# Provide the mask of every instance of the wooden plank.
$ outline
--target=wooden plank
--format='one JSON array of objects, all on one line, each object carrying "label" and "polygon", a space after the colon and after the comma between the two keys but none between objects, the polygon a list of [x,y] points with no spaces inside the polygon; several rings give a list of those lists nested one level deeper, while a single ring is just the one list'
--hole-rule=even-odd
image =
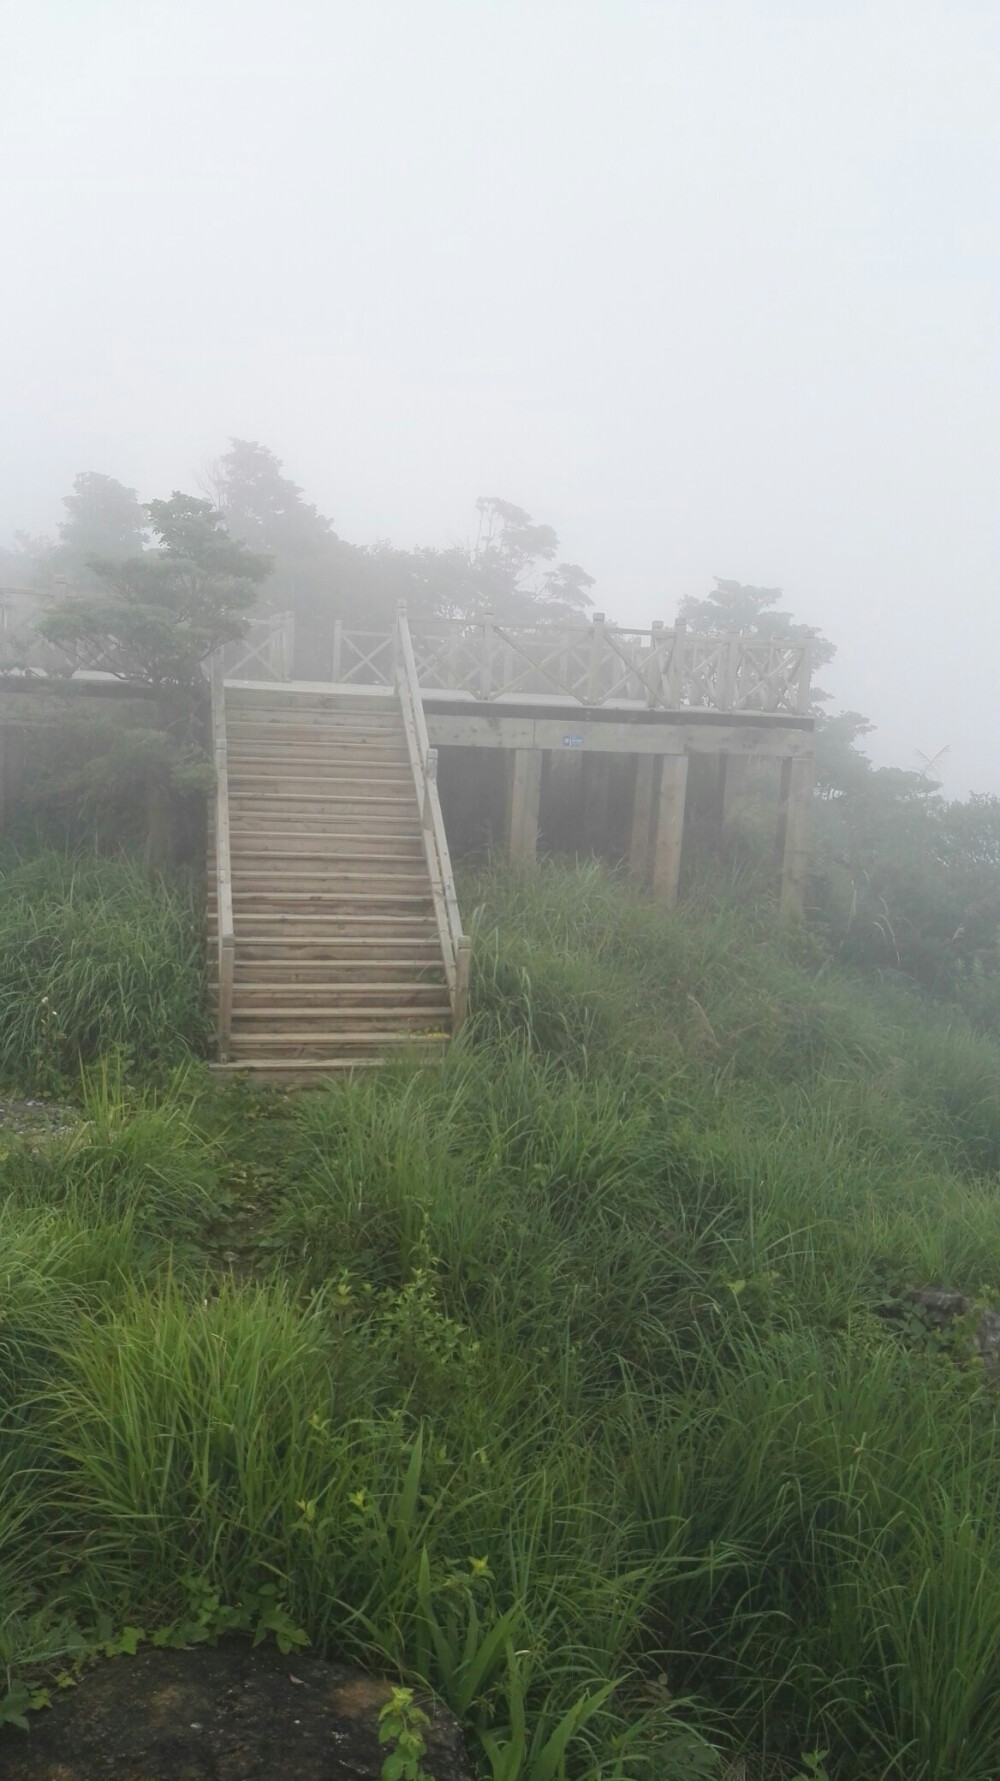
[{"label": "wooden plank", "polygon": [[657,897],[669,907],[673,907],[677,898],[682,850],[688,767],[687,756],[663,756],[660,768],[660,783],[651,844],[653,889]]},{"label": "wooden plank", "polygon": [[812,758],[786,762],[782,775],[780,821],[783,839],[779,913],[782,920],[788,922],[799,919],[803,914],[809,863],[809,832],[815,764]]},{"label": "wooden plank", "polygon": [[[815,745],[811,727],[802,729],[761,723],[748,724],[720,719],[719,723],[650,722],[644,711],[641,722],[588,720],[585,708],[568,711],[565,718],[504,717],[496,707],[481,715],[467,712],[460,714],[427,713],[428,734],[436,747],[477,747],[506,750],[537,748],[561,752],[564,747],[579,747],[588,752],[656,755],[723,752],[791,759],[812,753]],[[567,737],[581,739],[568,743]]]},{"label": "wooden plank", "polygon": [[217,653],[211,665],[211,720],[216,781],[214,822],[215,863],[214,879],[217,909],[217,967],[218,987],[217,1010],[217,1048],[219,1061],[224,1062],[228,1059],[232,1018],[235,959],[235,939],[231,881],[230,826],[227,774],[228,770],[224,686],[220,657]]},{"label": "wooden plank", "polygon": [[457,991],[457,954],[462,932],[446,834],[436,782],[437,757],[430,744],[405,609],[402,603],[397,609],[397,656],[399,697],[421,818],[421,825],[445,972],[453,1004]]},{"label": "wooden plank", "polygon": [[541,782],[543,755],[538,749],[514,749],[509,769],[506,820],[508,858],[512,864],[527,864],[536,858],[539,821]]},{"label": "wooden plank", "polygon": [[656,790],[656,760],[651,754],[637,757],[630,840],[629,861],[631,870],[644,881],[648,877],[650,870],[650,852],[654,797]]}]

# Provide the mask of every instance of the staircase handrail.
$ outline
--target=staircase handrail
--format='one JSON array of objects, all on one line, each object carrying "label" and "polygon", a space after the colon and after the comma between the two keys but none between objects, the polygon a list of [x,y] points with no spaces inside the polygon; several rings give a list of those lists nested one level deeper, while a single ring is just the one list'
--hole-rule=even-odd
[{"label": "staircase handrail", "polygon": [[472,941],[463,933],[437,785],[437,750],[430,747],[412,642],[403,601],[397,607],[394,645],[396,686],[400,699],[409,754],[420,808],[422,834],[451,1005],[453,1034],[458,1031],[467,1013]]},{"label": "staircase handrail", "polygon": [[221,652],[215,652],[210,664],[212,753],[215,771],[215,883],[218,927],[218,963],[217,1050],[219,1063],[228,1063],[231,1039],[235,949],[231,872],[228,778],[228,753],[225,715],[224,672]]}]

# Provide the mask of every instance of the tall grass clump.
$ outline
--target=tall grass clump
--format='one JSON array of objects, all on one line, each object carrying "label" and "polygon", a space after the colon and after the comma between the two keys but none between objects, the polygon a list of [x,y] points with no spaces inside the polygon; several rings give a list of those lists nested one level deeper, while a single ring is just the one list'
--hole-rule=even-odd
[{"label": "tall grass clump", "polygon": [[7,857],[0,867],[0,1073],[21,1085],[50,1087],[76,1080],[81,1066],[115,1053],[130,1069],[159,1070],[201,1046],[207,1030],[202,1006],[203,944],[199,917],[190,893],[148,873],[126,855],[110,859],[45,850],[29,858]]},{"label": "tall grass clump", "polygon": [[[842,971],[816,933],[778,930],[764,898],[735,903],[717,891],[668,914],[605,869],[546,867],[467,880],[462,893],[477,935],[471,1020],[436,1068],[401,1061],[300,1095],[207,1085],[192,1070],[140,1089],[113,1067],[90,1073],[75,1130],[0,1145],[0,1239],[8,1256],[8,1320],[0,1325],[0,1584],[9,1577],[11,1674],[26,1676],[97,1613],[145,1629],[183,1624],[192,1599],[246,1605],[265,1584],[314,1646],[433,1688],[458,1714],[484,1781],[792,1781],[993,1781],[1000,1735],[997,1386],[973,1342],[982,1311],[1000,1305],[1000,1053],[939,1001]],[[945,1329],[921,1319],[915,1288],[952,1287],[972,1308]]]}]

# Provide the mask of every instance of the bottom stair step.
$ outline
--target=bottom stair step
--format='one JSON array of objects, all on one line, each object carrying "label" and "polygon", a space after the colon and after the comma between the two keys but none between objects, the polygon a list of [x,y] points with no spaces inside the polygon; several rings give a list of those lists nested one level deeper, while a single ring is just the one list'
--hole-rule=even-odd
[{"label": "bottom stair step", "polygon": [[209,1074],[225,1078],[250,1078],[263,1084],[270,1082],[279,1083],[286,1087],[317,1085],[333,1076],[384,1067],[388,1059],[379,1054],[352,1058],[326,1058],[314,1061],[281,1059],[265,1059],[209,1064]]},{"label": "bottom stair step", "polygon": [[255,1052],[272,1050],[276,1053],[291,1048],[327,1049],[332,1052],[339,1047],[380,1048],[385,1050],[416,1045],[439,1045],[448,1043],[449,1034],[438,1026],[425,1030],[413,1027],[394,1027],[385,1029],[346,1030],[334,1032],[290,1031],[260,1033],[232,1032],[232,1048],[240,1051]]}]

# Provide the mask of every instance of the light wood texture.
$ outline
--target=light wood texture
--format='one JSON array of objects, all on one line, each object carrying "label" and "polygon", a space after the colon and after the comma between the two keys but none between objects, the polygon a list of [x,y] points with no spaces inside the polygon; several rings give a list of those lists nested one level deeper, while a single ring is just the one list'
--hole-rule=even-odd
[{"label": "light wood texture", "polygon": [[[429,736],[432,746],[492,748],[496,749],[531,748],[550,749],[558,753],[570,745],[588,752],[656,755],[724,752],[764,757],[789,758],[812,754],[815,746],[811,719],[803,721],[803,727],[770,724],[762,718],[738,718],[687,723],[664,714],[648,720],[645,713],[590,722],[585,710],[569,708],[560,715],[506,715],[495,705],[479,710],[472,701],[453,712],[436,708],[425,712]],[[579,745],[566,743],[567,736],[580,737]]]},{"label": "light wood texture", "polygon": [[688,769],[688,758],[682,755],[664,756],[660,764],[660,781],[651,844],[652,884],[656,897],[669,907],[673,907],[677,900],[682,850]]},{"label": "light wood texture", "polygon": [[[721,711],[808,713],[811,646],[809,637],[766,639],[738,634],[700,636],[656,622],[648,630],[609,625],[600,613],[587,625],[504,624],[488,613],[480,620],[420,630],[412,640],[418,678],[425,691],[450,689],[484,702],[512,696],[557,696],[586,707],[621,704],[660,709],[705,708]],[[336,673],[342,685],[393,685],[396,639],[383,633],[340,631]]]},{"label": "light wood texture", "polygon": [[459,983],[459,958],[467,937],[463,934],[437,783],[437,751],[430,746],[405,606],[401,601],[397,609],[395,652],[398,694],[420,816],[421,831],[452,1014],[452,1032],[457,1031],[467,1010],[468,962],[462,964],[466,974],[464,991]]},{"label": "light wood texture", "polygon": [[437,1056],[466,1010],[469,946],[450,942],[461,931],[423,714],[406,673],[405,637],[398,638],[401,692],[372,700],[261,683],[225,686],[213,679],[213,735],[218,771],[215,819],[209,857],[207,918],[219,1034],[218,1067],[224,1071],[248,1070],[261,1079],[296,1081],[378,1064],[400,1046]]},{"label": "light wood texture", "polygon": [[228,787],[228,754],[225,721],[225,701],[222,659],[216,655],[211,664],[211,721],[214,765],[216,778],[213,833],[215,867],[214,882],[217,928],[217,1052],[220,1063],[228,1062],[231,1041],[235,944],[231,875],[230,822]]},{"label": "light wood texture", "polygon": [[779,910],[781,919],[787,922],[795,921],[803,915],[809,860],[809,830],[814,777],[814,762],[810,759],[783,763],[779,822],[782,840],[781,884]]},{"label": "light wood texture", "polygon": [[637,757],[630,840],[629,861],[632,872],[642,880],[647,880],[650,872],[650,851],[654,798],[656,791],[656,758],[650,754]]},{"label": "light wood texture", "polygon": [[541,784],[543,757],[541,751],[533,749],[514,749],[508,768],[506,827],[508,857],[512,864],[528,864],[536,858],[539,823]]}]

